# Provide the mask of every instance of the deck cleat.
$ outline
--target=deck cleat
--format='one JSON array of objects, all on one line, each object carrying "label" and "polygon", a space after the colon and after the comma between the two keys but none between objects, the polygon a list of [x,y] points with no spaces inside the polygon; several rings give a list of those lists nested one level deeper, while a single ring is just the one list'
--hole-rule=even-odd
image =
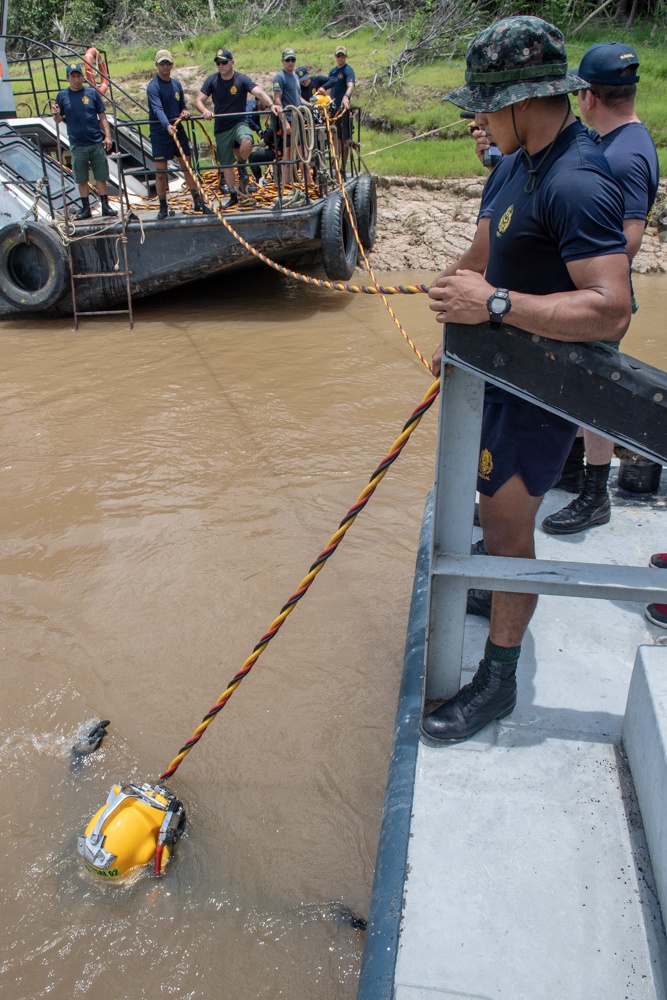
[{"label": "deck cleat", "polygon": [[95,813],[77,842],[77,850],[88,870],[108,880],[122,879],[135,870],[152,862],[154,874],[163,875],[176,843],[184,831],[186,820],[185,810],[181,802],[162,786],[156,785],[127,783],[112,786],[106,804]]}]

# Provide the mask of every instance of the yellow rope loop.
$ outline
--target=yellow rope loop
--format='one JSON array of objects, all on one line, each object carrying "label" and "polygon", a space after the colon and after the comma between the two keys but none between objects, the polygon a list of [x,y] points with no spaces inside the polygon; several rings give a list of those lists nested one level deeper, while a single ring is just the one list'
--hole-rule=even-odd
[{"label": "yellow rope loop", "polygon": [[[330,124],[336,118],[330,119],[325,108],[325,121],[341,191],[357,242],[365,264],[374,283],[373,286],[353,286],[338,282],[325,281],[296,272],[273,261],[260,251],[255,248],[236,231],[222,214],[220,205],[212,207],[199,175],[193,173],[197,188],[203,200],[208,204],[231,235],[254,256],[278,272],[300,281],[320,287],[341,291],[372,292],[379,295],[396,326],[408,345],[430,373],[430,365],[409,337],[387,301],[386,290],[378,283],[361,243],[345,186],[342,178],[339,161],[335,151]],[[180,155],[185,156],[176,132],[173,137],[178,148]],[[403,290],[397,287],[393,293],[402,294]],[[174,124],[178,125],[183,116],[181,114]]]},{"label": "yellow rope loop", "polygon": [[333,140],[330,120],[325,107],[325,122],[338,180],[359,250],[367,270],[389,314],[407,343],[421,362],[428,370],[430,375],[430,365],[412,341],[393,311],[375,276],[374,272],[366,254],[357,230],[355,215],[350,204],[341,171],[338,157]]}]

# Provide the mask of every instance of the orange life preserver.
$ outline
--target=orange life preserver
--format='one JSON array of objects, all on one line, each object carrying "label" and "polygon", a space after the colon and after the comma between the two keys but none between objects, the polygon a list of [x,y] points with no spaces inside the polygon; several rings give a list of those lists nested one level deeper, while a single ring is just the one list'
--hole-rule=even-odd
[{"label": "orange life preserver", "polygon": [[85,69],[85,76],[90,85],[96,89],[101,96],[107,92],[109,84],[107,68],[103,58],[97,49],[91,46],[86,52],[84,57]]}]

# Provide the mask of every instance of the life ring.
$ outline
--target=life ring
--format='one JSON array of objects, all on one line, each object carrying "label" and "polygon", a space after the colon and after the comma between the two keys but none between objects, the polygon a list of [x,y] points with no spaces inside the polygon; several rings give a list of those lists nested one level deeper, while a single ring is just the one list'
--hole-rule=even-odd
[{"label": "life ring", "polygon": [[[335,190],[327,197],[322,210],[320,231],[322,260],[327,277],[332,281],[349,279],[352,275],[357,262],[358,248],[351,220],[341,191]],[[355,209],[349,205],[353,215]]]},{"label": "life ring", "polygon": [[21,310],[45,310],[57,302],[65,291],[68,269],[66,251],[55,231],[38,222],[11,223],[0,230],[0,294],[7,302]]},{"label": "life ring", "polygon": [[358,232],[364,250],[370,250],[374,246],[377,229],[377,198],[376,183],[374,177],[369,174],[361,174],[355,186],[353,198]]},{"label": "life ring", "polygon": [[84,57],[85,69],[85,76],[90,85],[96,89],[100,95],[106,94],[109,84],[107,66],[101,54],[96,48],[91,46],[86,52]]}]

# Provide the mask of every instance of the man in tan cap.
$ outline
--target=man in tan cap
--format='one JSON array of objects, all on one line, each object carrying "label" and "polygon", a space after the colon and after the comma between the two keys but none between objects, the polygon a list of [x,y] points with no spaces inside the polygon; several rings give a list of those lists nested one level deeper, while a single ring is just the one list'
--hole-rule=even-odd
[{"label": "man in tan cap", "polygon": [[[153,157],[156,167],[156,186],[159,202],[158,220],[166,219],[168,215],[167,197],[168,189],[167,164],[169,160],[178,159],[191,192],[195,211],[211,214],[210,210],[203,203],[190,167],[190,145],[182,124],[174,125],[174,121],[183,115],[189,118],[182,84],[171,76],[173,58],[169,50],[161,49],[156,53],[155,62],[158,71],[147,86],[146,93],[149,106],[150,132]],[[180,150],[176,143],[177,136]]]},{"label": "man in tan cap", "polygon": [[[278,112],[276,124],[276,132],[280,152],[284,142],[284,159],[289,163],[292,159],[291,123],[293,118],[290,111],[280,114],[287,107],[293,106],[297,107],[303,103],[301,96],[300,82],[295,72],[296,60],[296,52],[291,48],[285,48],[282,53],[282,69],[275,74],[273,80],[273,91],[274,103]],[[287,183],[290,175],[291,166],[283,167],[283,184]],[[306,167],[306,183],[308,178]]]},{"label": "man in tan cap", "polygon": [[350,110],[350,99],[355,88],[356,80],[354,70],[347,63],[347,49],[341,44],[335,50],[336,66],[330,70],[328,79],[317,92],[323,94],[329,90],[337,113],[342,112],[336,121],[336,131],[335,144],[337,154],[340,158],[342,151],[342,172],[345,177],[345,170],[352,133]]}]

